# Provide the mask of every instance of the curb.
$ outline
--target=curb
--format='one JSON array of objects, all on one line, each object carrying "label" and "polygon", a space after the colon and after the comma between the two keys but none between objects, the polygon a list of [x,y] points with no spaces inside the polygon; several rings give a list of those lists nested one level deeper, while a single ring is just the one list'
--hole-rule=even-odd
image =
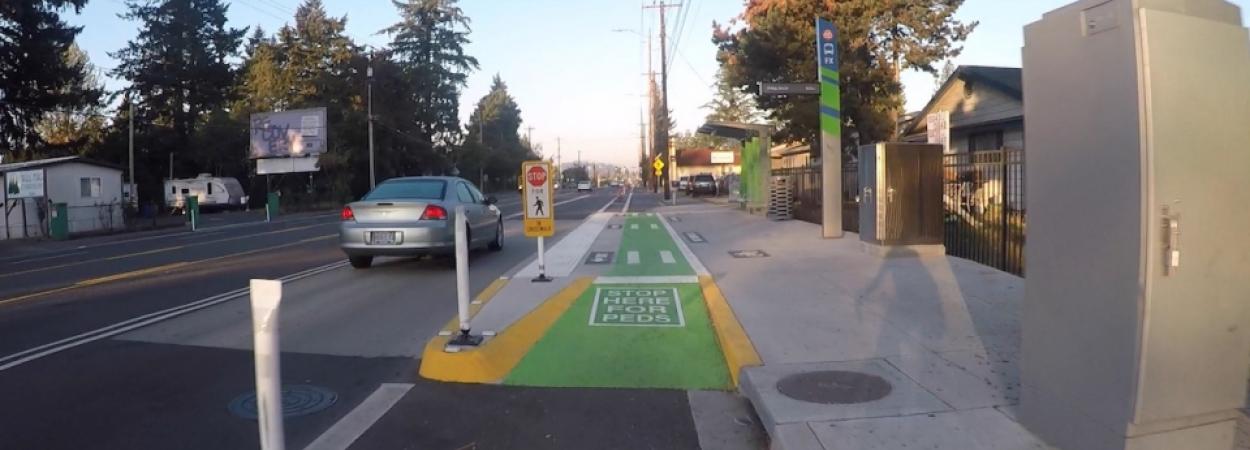
[{"label": "curb", "polygon": [[[593,277],[580,277],[574,281],[494,337],[486,340],[477,349],[463,349],[455,354],[443,351],[451,336],[434,336],[425,346],[418,375],[431,380],[467,383],[498,383],[509,373],[548,330],[592,283]],[[500,278],[481,293],[471,307],[471,314],[476,314],[508,281]],[[456,332],[458,328],[458,318],[453,317],[444,330]]]},{"label": "curb", "polygon": [[711,276],[699,276],[699,282],[706,307],[713,326],[715,335],[723,353],[731,378],[734,387],[740,387],[740,375],[745,368],[763,365],[762,361],[755,349],[752,342]]}]

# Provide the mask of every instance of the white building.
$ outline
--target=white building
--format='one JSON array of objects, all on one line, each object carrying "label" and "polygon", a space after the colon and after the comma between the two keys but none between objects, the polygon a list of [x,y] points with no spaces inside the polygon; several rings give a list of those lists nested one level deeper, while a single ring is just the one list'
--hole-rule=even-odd
[{"label": "white building", "polygon": [[8,164],[0,164],[0,206],[0,216],[0,239],[15,239],[47,236],[51,204],[67,203],[68,229],[70,234],[125,229],[122,170],[119,166],[72,156]]}]

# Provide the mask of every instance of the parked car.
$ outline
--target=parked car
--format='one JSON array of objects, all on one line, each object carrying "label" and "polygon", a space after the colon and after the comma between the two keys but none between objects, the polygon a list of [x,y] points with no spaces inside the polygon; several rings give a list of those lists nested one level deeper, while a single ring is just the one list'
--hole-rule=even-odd
[{"label": "parked car", "polygon": [[701,174],[693,177],[693,181],[691,183],[690,194],[694,196],[703,195],[710,195],[714,196],[718,195],[718,190],[716,181],[712,174]]},{"label": "parked car", "polygon": [[592,184],[588,181],[579,181],[576,186],[579,193],[583,191],[588,192],[592,191]]},{"label": "parked car", "polygon": [[470,250],[485,247],[493,251],[502,250],[504,240],[503,221],[494,197],[486,197],[469,181],[455,177],[405,177],[387,180],[377,186],[360,200],[347,205],[342,209],[339,233],[340,247],[353,267],[361,269],[370,267],[375,256],[402,256],[453,255],[455,250],[454,215],[457,206],[463,205],[468,222],[468,239]]},{"label": "parked car", "polygon": [[682,191],[688,191],[690,185],[689,176],[683,176],[679,178],[677,188]]}]

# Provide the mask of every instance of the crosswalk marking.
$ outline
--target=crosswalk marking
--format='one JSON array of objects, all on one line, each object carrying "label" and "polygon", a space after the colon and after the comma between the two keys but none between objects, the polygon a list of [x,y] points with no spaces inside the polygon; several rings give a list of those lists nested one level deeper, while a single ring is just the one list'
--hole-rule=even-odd
[{"label": "crosswalk marking", "polygon": [[627,256],[627,264],[635,265],[640,263],[640,257],[639,252],[635,251],[628,251]]},{"label": "crosswalk marking", "polygon": [[664,250],[660,252],[660,256],[663,263],[668,264],[672,264],[676,262],[675,258],[671,251]]},{"label": "crosswalk marking", "polygon": [[658,224],[653,224],[655,223],[651,224],[650,223],[650,228],[654,230],[658,230],[659,228]]},{"label": "crosswalk marking", "polygon": [[631,224],[631,229],[635,230],[639,229],[639,227],[637,223],[633,223],[635,224]]}]

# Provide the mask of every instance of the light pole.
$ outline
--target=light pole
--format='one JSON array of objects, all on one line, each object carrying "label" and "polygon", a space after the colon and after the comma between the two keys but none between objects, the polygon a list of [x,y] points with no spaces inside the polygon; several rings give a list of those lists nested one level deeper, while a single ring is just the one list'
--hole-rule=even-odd
[{"label": "light pole", "polygon": [[368,134],[369,156],[369,170],[370,188],[373,189],[376,185],[374,150],[374,130],[373,132],[374,117],[372,113],[372,96],[373,74],[373,67],[372,65],[374,52],[370,51],[369,62],[367,69],[367,94]]}]

